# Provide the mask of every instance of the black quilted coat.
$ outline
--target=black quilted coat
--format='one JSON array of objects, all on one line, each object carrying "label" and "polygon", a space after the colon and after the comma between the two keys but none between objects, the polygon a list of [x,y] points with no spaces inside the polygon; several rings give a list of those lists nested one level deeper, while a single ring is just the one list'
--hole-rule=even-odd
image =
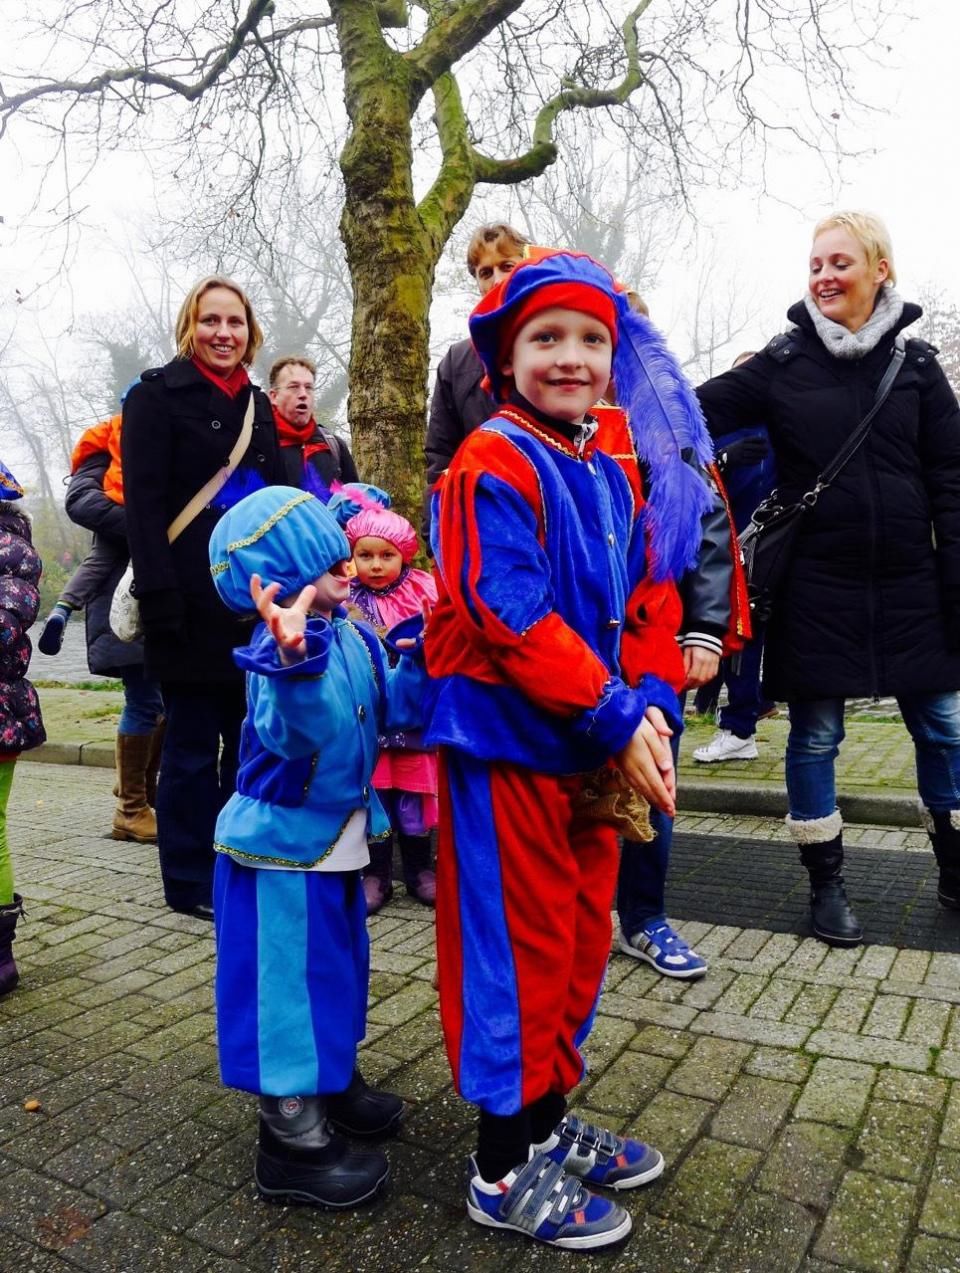
[{"label": "black quilted coat", "polygon": [[[804,520],[789,571],[771,617],[765,649],[764,692],[777,700],[933,693],[960,690],[960,408],[930,344],[908,339],[906,360],[863,445]],[[868,410],[892,354],[895,333],[920,318],[920,308],[907,303],[897,326],[860,360],[839,360],[825,349],[803,304],[792,306],[787,316],[799,329],[775,340],[752,360],[705,383],[697,392],[714,437],[754,424],[767,425],[775,454],[780,494],[793,501],[809,488]]]}]

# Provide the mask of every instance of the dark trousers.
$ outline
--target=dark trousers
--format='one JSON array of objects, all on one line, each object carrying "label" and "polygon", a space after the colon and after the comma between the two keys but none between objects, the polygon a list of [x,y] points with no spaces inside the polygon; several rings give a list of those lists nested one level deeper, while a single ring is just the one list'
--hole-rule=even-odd
[{"label": "dark trousers", "polygon": [[220,809],[235,789],[240,731],[246,708],[243,681],[207,685],[179,682],[163,682],[162,689],[166,721],[156,806],[160,868],[167,902],[174,910],[188,911],[198,905],[212,905],[213,855],[214,828]]},{"label": "dark trousers", "polygon": [[761,693],[761,670],[763,651],[763,634],[759,633],[753,640],[747,642],[740,654],[724,660],[722,672],[728,691],[728,703],[720,709],[718,720],[719,727],[730,731],[739,738],[748,738],[755,735],[759,716],[773,706]]},{"label": "dark trousers", "polygon": [[[673,819],[651,806],[649,818],[656,837],[652,842],[640,843],[623,840],[617,886],[616,905],[621,930],[629,939],[651,921],[665,919],[665,883],[668,871],[674,824]],[[679,749],[679,735],[675,734],[670,741],[675,765]]]}]

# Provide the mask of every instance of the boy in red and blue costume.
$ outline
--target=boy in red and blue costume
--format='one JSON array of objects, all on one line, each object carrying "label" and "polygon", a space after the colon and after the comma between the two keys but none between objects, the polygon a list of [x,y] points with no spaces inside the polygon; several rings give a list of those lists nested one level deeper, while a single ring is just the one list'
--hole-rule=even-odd
[{"label": "boy in red and blue costume", "polygon": [[[676,695],[650,658],[642,598],[649,579],[675,578],[695,559],[710,491],[681,455],[710,453],[696,400],[650,323],[634,313],[605,268],[581,254],[557,253],[522,263],[480,302],[470,320],[471,335],[502,409],[464,442],[434,494],[433,545],[441,581],[425,650],[432,682],[427,741],[442,748],[437,923],[440,1006],[447,1049],[459,1093],[480,1107],[478,1151],[471,1163],[467,1213],[481,1224],[523,1231],[557,1246],[584,1250],[618,1241],[630,1231],[630,1214],[585,1185],[625,1190],[659,1176],[664,1160],[656,1150],[583,1123],[566,1112],[566,1095],[584,1075],[580,1049],[590,1030],[611,941],[610,911],[619,863],[616,832],[580,807],[586,775],[614,761],[639,793],[672,815],[675,784],[668,737],[681,726]],[[642,514],[622,467],[596,446],[596,422],[586,413],[607,387],[611,362],[641,458],[651,475],[650,496]]]}]

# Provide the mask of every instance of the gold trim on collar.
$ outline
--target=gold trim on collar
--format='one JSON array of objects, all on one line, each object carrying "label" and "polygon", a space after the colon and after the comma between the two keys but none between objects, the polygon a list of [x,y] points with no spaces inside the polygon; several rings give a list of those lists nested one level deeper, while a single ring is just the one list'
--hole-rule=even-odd
[{"label": "gold trim on collar", "polygon": [[580,458],[576,446],[571,442],[540,428],[525,416],[514,412],[507,408],[502,408],[497,411],[496,415],[518,425],[558,451],[573,458]]},{"label": "gold trim on collar", "polygon": [[315,497],[310,492],[299,492],[295,497],[291,499],[272,514],[264,523],[248,536],[227,544],[226,550],[228,554],[249,546],[255,543],[267,533],[295,507]]}]

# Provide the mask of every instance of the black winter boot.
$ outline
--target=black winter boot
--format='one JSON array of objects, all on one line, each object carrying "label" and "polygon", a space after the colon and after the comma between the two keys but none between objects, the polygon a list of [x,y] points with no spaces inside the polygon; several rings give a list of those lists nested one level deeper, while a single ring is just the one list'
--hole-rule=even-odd
[{"label": "black winter boot", "polygon": [[369,840],[370,864],[363,870],[363,886],[368,916],[377,913],[391,900],[393,893],[392,875],[393,857],[393,836],[391,835],[385,840]]},{"label": "black winter boot", "polygon": [[0,996],[4,995],[15,988],[19,980],[19,974],[13,954],[12,947],[18,918],[23,914],[22,897],[15,893],[13,902],[0,907]]},{"label": "black winter boot", "polygon": [[259,1192],[265,1200],[287,1204],[304,1204],[333,1209],[351,1208],[373,1199],[385,1184],[389,1174],[389,1162],[380,1150],[354,1151],[343,1138],[331,1132],[327,1123],[325,1097],[260,1097],[260,1124],[255,1179]]},{"label": "black winter boot", "polygon": [[828,817],[809,821],[797,821],[787,816],[787,826],[799,849],[801,859],[809,874],[811,889],[811,919],[814,936],[830,945],[847,947],[859,944],[863,941],[862,927],[850,907],[845,891],[843,875],[842,823],[839,812]]},{"label": "black winter boot", "polygon": [[391,1092],[370,1088],[359,1071],[355,1069],[349,1086],[342,1092],[327,1096],[327,1112],[330,1124],[335,1130],[350,1136],[361,1137],[384,1137],[396,1134],[404,1111],[403,1100]]},{"label": "black winter boot", "polygon": [[408,894],[425,905],[434,907],[436,903],[436,879],[432,864],[431,842],[429,835],[415,836],[400,832],[399,839],[404,880]]},{"label": "black winter boot", "polygon": [[923,809],[924,820],[939,868],[938,900],[945,908],[960,911],[960,810],[937,812]]}]

